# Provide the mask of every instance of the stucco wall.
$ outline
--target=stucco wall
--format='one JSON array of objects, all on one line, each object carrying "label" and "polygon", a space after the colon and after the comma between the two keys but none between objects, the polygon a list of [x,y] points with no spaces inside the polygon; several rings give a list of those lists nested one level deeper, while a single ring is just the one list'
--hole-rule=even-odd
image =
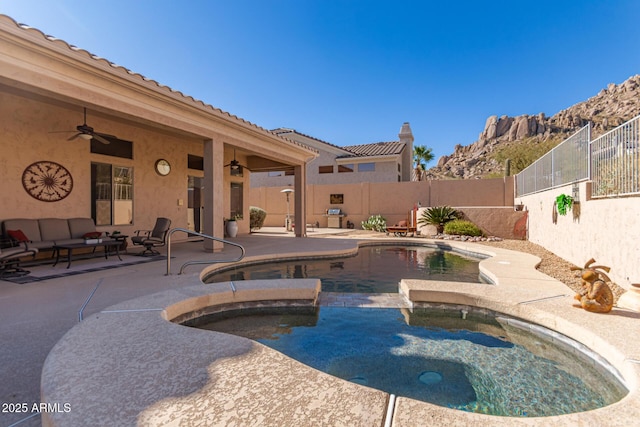
[{"label": "stucco wall", "polygon": [[[343,222],[351,221],[357,228],[372,215],[380,214],[386,218],[388,224],[394,224],[407,218],[408,213],[415,205],[436,206],[436,204],[429,204],[429,200],[437,200],[439,205],[449,205],[462,210],[472,220],[489,234],[507,238],[520,238],[513,233],[515,223],[523,216],[523,212],[513,212],[513,179],[499,179],[485,180],[463,180],[447,181],[441,185],[439,181],[405,182],[397,182],[320,185],[307,185],[307,223],[319,223],[321,227],[327,227],[326,209],[331,208],[341,208],[347,215]],[[267,210],[266,226],[283,226],[286,215],[286,196],[280,192],[284,187],[262,187],[251,189],[249,199],[251,205]],[[330,194],[343,194],[344,204],[330,204]],[[292,213],[295,194],[290,195],[290,208]]]},{"label": "stucco wall", "polygon": [[[50,133],[54,131],[73,131],[83,120],[82,111],[53,103],[44,103],[28,98],[0,91],[0,180],[2,184],[0,210],[0,220],[11,218],[34,218],[53,217],[66,218],[91,216],[91,190],[90,169],[91,161],[133,168],[133,224],[125,225],[98,227],[105,231],[118,229],[131,236],[134,230],[152,228],[157,217],[164,216],[172,219],[172,227],[187,227],[188,213],[187,175],[202,176],[202,171],[188,170],[187,165],[188,154],[203,156],[203,146],[201,141],[153,131],[147,128],[110,121],[88,111],[87,123],[99,132],[114,135],[125,140],[133,141],[133,159],[126,159],[90,153],[89,142],[80,138],[70,141],[66,140],[75,133]],[[59,163],[69,171],[73,178],[73,189],[65,199],[55,202],[45,202],[34,199],[22,188],[21,177],[26,167],[35,162],[45,160]],[[172,172],[163,178],[154,171],[155,159],[166,158],[172,166]],[[245,206],[248,210],[248,173],[244,178]],[[229,206],[229,183],[225,182],[224,206]],[[240,232],[248,232],[248,218],[239,222]],[[225,154],[225,163],[232,159],[232,151]],[[180,233],[175,236],[176,241],[186,237]]]},{"label": "stucco wall", "polygon": [[581,267],[592,257],[600,264],[612,267],[609,275],[614,282],[626,288],[632,283],[640,283],[640,264],[637,257],[640,252],[640,240],[637,235],[640,228],[640,197],[597,199],[588,200],[588,185],[584,182],[579,184],[580,216],[575,220],[571,211],[565,216],[559,216],[555,225],[552,220],[553,205],[556,197],[561,194],[572,195],[572,186],[570,185],[516,199],[518,203],[522,202],[529,213],[529,240],[542,246],[563,258]]}]

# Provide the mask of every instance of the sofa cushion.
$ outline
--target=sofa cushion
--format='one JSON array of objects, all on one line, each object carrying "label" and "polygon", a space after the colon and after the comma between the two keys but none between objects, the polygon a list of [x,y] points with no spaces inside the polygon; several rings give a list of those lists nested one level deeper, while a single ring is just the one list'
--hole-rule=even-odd
[{"label": "sofa cushion", "polygon": [[50,218],[46,218],[44,219],[39,219],[38,221],[40,228],[40,233],[42,241],[54,241],[70,239],[71,235],[69,229],[68,221],[66,219]]},{"label": "sofa cushion", "polygon": [[92,218],[72,218],[68,220],[69,230],[71,234],[71,238],[80,238],[84,237],[88,233],[92,233],[96,232],[96,227],[94,222]]},{"label": "sofa cushion", "polygon": [[33,241],[29,243],[28,244],[29,249],[34,248],[38,249],[39,250],[49,250],[53,248],[54,242],[52,241],[41,241],[33,242]]},{"label": "sofa cushion", "polygon": [[37,219],[9,219],[3,221],[3,226],[5,233],[9,230],[21,230],[30,241],[34,242],[38,242],[42,240],[40,232],[39,224]]}]

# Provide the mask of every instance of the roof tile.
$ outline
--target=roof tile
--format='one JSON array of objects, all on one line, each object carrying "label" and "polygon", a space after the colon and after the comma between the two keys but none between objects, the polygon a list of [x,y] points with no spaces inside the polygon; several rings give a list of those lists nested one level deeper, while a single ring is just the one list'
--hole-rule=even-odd
[{"label": "roof tile", "polygon": [[397,155],[401,154],[407,144],[397,141],[391,142],[382,142],[349,146],[341,147],[357,156],[374,156]]},{"label": "roof tile", "polygon": [[[86,50],[70,44],[64,40],[46,34],[42,31],[38,29],[16,21],[12,18],[4,14],[0,14],[0,20],[2,19],[11,21],[16,27],[28,32],[38,34],[46,40],[52,43],[57,43],[67,47],[71,52],[88,57],[97,62],[103,62],[118,72],[129,75],[156,86],[159,90],[163,90],[177,95],[181,97],[187,102],[204,107],[215,113],[224,115],[230,119],[235,120],[245,125],[273,135],[273,133],[262,127],[244,119],[229,113],[195,98],[173,89],[156,81],[92,53]],[[317,150],[299,142],[292,140],[280,135],[276,135],[288,143],[294,145],[301,147],[317,154]]]}]

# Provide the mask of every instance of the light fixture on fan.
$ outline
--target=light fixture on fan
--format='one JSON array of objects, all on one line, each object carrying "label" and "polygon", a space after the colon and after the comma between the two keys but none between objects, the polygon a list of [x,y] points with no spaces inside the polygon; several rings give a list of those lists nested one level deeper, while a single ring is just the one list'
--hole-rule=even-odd
[{"label": "light fixture on fan", "polygon": [[245,166],[240,164],[236,159],[236,153],[234,148],[234,157],[232,161],[228,164],[224,166],[226,167],[230,167],[230,175],[233,176],[237,176],[242,177],[243,175],[243,169],[245,168],[250,171],[252,171],[250,169]]},{"label": "light fixture on fan", "polygon": [[241,165],[239,164],[234,160],[230,166],[230,175],[233,176],[243,176],[243,169]]}]

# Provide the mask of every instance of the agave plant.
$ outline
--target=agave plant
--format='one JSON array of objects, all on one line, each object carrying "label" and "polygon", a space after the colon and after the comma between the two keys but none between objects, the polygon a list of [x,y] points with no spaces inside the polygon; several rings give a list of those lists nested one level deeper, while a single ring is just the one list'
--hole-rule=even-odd
[{"label": "agave plant", "polygon": [[444,231],[444,226],[447,222],[458,219],[459,213],[454,208],[447,206],[439,206],[437,207],[432,207],[423,212],[421,216],[418,220],[418,225],[432,225],[436,226],[437,233],[440,234]]},{"label": "agave plant", "polygon": [[379,215],[374,215],[369,217],[368,221],[362,221],[361,223],[363,230],[371,230],[381,232],[385,231],[386,227],[386,220],[383,216]]}]

